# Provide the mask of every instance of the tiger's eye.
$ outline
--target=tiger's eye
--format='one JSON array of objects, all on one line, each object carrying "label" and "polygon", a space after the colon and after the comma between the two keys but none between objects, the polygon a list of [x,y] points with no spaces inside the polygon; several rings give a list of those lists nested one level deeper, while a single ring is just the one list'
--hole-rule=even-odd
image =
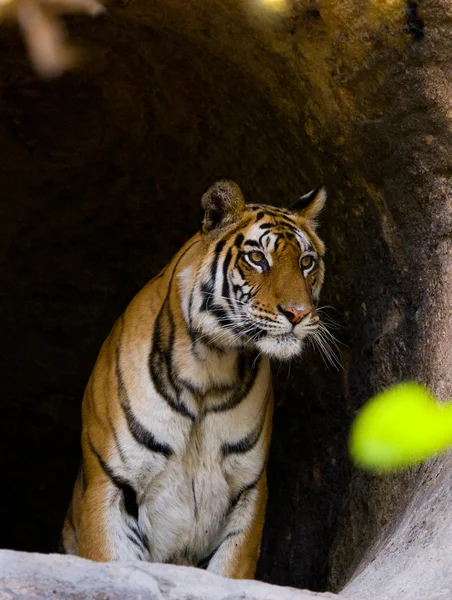
[{"label": "tiger's eye", "polygon": [[254,251],[249,254],[251,261],[257,264],[262,263],[264,260],[265,262],[265,257],[263,253],[259,251]]},{"label": "tiger's eye", "polygon": [[311,268],[314,263],[314,260],[312,256],[308,255],[305,255],[301,260],[301,265],[303,269],[307,269]]}]

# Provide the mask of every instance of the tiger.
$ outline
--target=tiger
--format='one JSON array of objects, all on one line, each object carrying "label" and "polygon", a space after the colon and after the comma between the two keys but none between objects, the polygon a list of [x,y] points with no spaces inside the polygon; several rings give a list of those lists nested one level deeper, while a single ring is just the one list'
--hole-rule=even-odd
[{"label": "tiger", "polygon": [[266,469],[271,436],[274,401],[269,360],[285,361],[300,355],[307,339],[319,328],[318,300],[324,277],[325,246],[316,233],[318,216],[327,198],[325,185],[313,190],[286,208],[246,202],[238,184],[225,179],[215,182],[201,197],[202,218],[200,230],[181,248],[165,268],[138,293],[114,325],[100,351],[82,400],[82,461],[62,531],[63,552],[98,561],[144,561],[194,566],[228,578],[253,579],[259,558],[267,499]]}]

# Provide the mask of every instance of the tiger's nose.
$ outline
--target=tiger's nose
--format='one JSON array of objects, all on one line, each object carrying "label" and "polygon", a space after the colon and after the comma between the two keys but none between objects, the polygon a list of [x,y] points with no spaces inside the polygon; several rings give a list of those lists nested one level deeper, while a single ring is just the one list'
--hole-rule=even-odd
[{"label": "tiger's nose", "polygon": [[298,309],[294,307],[284,307],[286,308],[279,307],[282,314],[284,314],[291,324],[296,325],[300,323],[303,319],[305,317],[313,311],[309,308],[307,309]]}]

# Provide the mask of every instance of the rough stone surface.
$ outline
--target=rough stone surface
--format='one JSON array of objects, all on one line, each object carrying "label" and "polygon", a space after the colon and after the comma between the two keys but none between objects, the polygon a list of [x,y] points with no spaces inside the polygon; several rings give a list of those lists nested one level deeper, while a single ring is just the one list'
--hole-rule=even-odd
[{"label": "rough stone surface", "polygon": [[53,598],[60,600],[238,600],[288,600],[339,599],[338,595],[317,593],[273,586],[259,582],[232,580],[209,574],[199,569],[156,564],[134,563],[97,563],[71,556],[35,554],[9,551],[0,551],[0,600],[13,600],[20,599],[35,600]]},{"label": "rough stone surface", "polygon": [[90,52],[86,68],[51,83],[41,83],[31,72],[17,32],[2,25],[0,43],[0,270],[2,314],[0,318],[2,402],[0,467],[9,492],[2,494],[1,546],[45,552],[55,548],[79,459],[80,398],[100,345],[128,301],[198,226],[198,200],[205,187],[220,175],[237,179],[250,199],[281,204],[323,180],[331,192],[321,231],[327,242],[327,278],[322,300],[342,327],[338,330],[344,367],[340,373],[324,367],[317,352],[310,352],[290,367],[275,367],[278,402],[269,471],[270,496],[259,577],[268,581],[319,590],[345,588],[345,593],[377,597],[377,592],[409,599],[440,597],[447,584],[450,517],[444,505],[451,468],[448,459],[388,478],[371,477],[350,468],[346,451],[348,427],[357,410],[372,393],[402,378],[421,380],[443,398],[452,397],[452,93],[452,6],[448,0],[424,0],[419,7],[425,26],[423,40],[417,32],[415,18],[399,0],[287,0],[283,11],[273,13],[257,2],[241,0],[112,0],[107,15],[97,20],[73,19],[68,23],[71,35]]},{"label": "rough stone surface", "polygon": [[451,495],[451,487],[452,455],[434,462],[420,472],[411,500],[404,508],[403,513],[398,522],[393,523],[389,534],[385,536],[377,536],[361,563],[359,567],[341,593],[347,597],[368,600],[452,600],[452,522],[450,505]]}]

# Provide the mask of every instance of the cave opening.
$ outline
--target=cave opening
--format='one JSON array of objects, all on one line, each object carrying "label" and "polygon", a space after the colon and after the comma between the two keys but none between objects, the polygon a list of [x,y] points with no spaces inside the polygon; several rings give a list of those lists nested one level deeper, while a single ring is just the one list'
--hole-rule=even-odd
[{"label": "cave opening", "polygon": [[[431,315],[439,304],[436,282],[443,280],[438,256],[432,249],[446,227],[437,208],[446,183],[440,176],[448,156],[441,97],[428,95],[424,67],[434,56],[407,27],[406,6],[401,2],[286,0],[276,4],[246,0],[124,2],[118,0],[98,19],[74,18],[68,21],[69,34],[85,47],[89,60],[78,70],[47,83],[38,79],[31,69],[16,28],[5,26],[2,39],[0,141],[2,284],[2,396],[6,416],[1,420],[2,466],[6,487],[1,545],[7,548],[44,552],[55,551],[79,460],[80,406],[84,388],[101,345],[113,323],[134,295],[199,227],[199,200],[212,181],[225,176],[239,183],[247,200],[283,206],[323,182],[330,194],[320,230],[328,248],[322,302],[337,323],[343,369],[330,369],[312,349],[290,366],[275,365],[277,407],[269,468],[269,502],[258,578],[273,583],[317,590],[340,589],[373,543],[386,539],[428,471],[413,471],[383,480],[352,471],[347,459],[347,432],[355,412],[377,389],[404,378],[422,379],[435,386],[440,372],[447,372],[447,353],[434,361],[419,314]],[[440,2],[425,6],[431,22],[450,9]],[[434,143],[419,139],[419,131],[442,141]],[[442,375],[442,394],[448,393],[449,378]]]}]

